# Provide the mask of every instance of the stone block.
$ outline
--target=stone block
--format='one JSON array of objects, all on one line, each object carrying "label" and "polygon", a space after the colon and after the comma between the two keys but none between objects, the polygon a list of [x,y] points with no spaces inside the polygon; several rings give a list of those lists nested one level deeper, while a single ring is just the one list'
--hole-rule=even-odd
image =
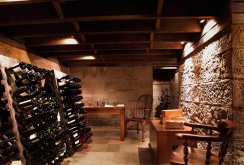
[{"label": "stone block", "polygon": [[181,89],[180,100],[189,101],[198,102],[199,104],[200,98],[200,86],[198,85],[185,85],[187,86],[182,86]]},{"label": "stone block", "polygon": [[233,49],[232,54],[233,52],[232,57],[233,57],[232,60],[232,64],[233,78],[244,78],[244,48],[242,49]]},{"label": "stone block", "polygon": [[233,105],[234,108],[243,108],[244,106],[244,80],[233,80]]},{"label": "stone block", "polygon": [[229,49],[229,51],[227,51],[222,54],[221,55],[221,69],[220,67],[221,80],[228,79],[232,78],[232,53]]},{"label": "stone block", "polygon": [[213,83],[202,84],[201,87],[201,97],[200,99],[201,103],[205,103],[215,105],[226,106],[230,106],[232,103],[232,84],[230,80],[224,80],[226,81],[222,81]]},{"label": "stone block", "polygon": [[232,43],[232,48],[244,48],[244,26],[242,25],[232,25],[231,27]]},{"label": "stone block", "polygon": [[[234,138],[243,139],[244,139],[244,107],[241,108],[234,108],[233,111],[233,119],[234,121],[239,123],[240,124],[239,127],[238,126],[234,133]],[[243,144],[244,146],[244,143]]]},{"label": "stone block", "polygon": [[188,58],[185,62],[185,63],[182,69],[182,74],[181,79],[182,77],[182,81],[181,85],[189,85],[199,83],[198,78],[197,80],[199,74],[198,69],[194,69],[199,67],[193,62],[196,61],[192,58]]},{"label": "stone block", "polygon": [[187,121],[198,122],[196,123],[201,123],[201,122],[198,117],[199,106],[200,105],[195,103],[182,101],[181,103],[180,101],[180,109],[181,107],[184,113],[185,118]]},{"label": "stone block", "polygon": [[[220,79],[221,75],[220,76],[221,64],[221,55],[219,54],[210,53],[206,52],[203,51],[203,52],[200,58],[202,59],[201,62],[201,71],[200,71],[202,74],[202,81],[205,83],[209,82],[218,81]],[[214,51],[213,49],[212,51]]]},{"label": "stone block", "polygon": [[243,165],[244,163],[244,140],[242,139],[234,139],[233,142],[233,165]]}]

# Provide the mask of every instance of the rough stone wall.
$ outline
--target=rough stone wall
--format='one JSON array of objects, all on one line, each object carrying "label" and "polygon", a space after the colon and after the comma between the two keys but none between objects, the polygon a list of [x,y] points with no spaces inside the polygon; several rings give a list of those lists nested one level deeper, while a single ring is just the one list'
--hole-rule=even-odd
[{"label": "rough stone wall", "polygon": [[[83,66],[70,66],[70,74],[74,76],[80,77],[82,80],[82,92],[84,97],[84,101],[85,105],[96,105],[97,101],[101,102],[104,99],[105,102],[109,104],[114,104],[118,103],[125,104],[126,109],[130,108],[135,107],[137,99],[140,95],[147,94],[152,95],[152,66],[137,66],[129,67],[131,66],[115,67],[81,67]],[[118,125],[120,119],[115,116],[99,115],[89,115],[89,121],[91,125]]]},{"label": "rough stone wall", "polygon": [[234,120],[240,123],[240,125],[235,132],[233,142],[233,150],[234,160],[233,164],[244,164],[244,25],[232,25],[232,57],[233,55],[232,61],[233,83],[232,81],[233,87],[233,120]]},{"label": "rough stone wall", "polygon": [[[46,59],[36,55],[27,53],[25,50],[18,48],[2,41],[0,41],[0,55],[2,55],[10,58],[15,59],[18,61],[27,62],[25,63],[30,63],[37,66],[41,68],[46,68],[44,69],[52,70],[52,69],[68,73],[68,68],[63,66],[59,65],[58,61],[52,62],[54,61],[48,60]],[[5,61],[0,61],[3,62],[7,62]]]},{"label": "rough stone wall", "polygon": [[[215,124],[218,119],[228,118],[232,119],[232,96],[233,92],[232,77],[232,63],[231,34],[225,34],[221,36],[210,42],[207,45],[196,51],[196,53],[187,58],[184,62],[179,68],[180,105],[180,107],[184,110],[187,120],[191,122],[206,124]],[[199,147],[205,148],[207,143],[198,143]],[[231,152],[232,147],[229,148],[229,153],[233,153]],[[232,157],[232,154],[228,154],[228,157]],[[233,162],[229,161],[226,164],[230,164]],[[199,133],[203,133],[201,129]],[[214,144],[214,151],[216,148]],[[225,159],[230,160],[232,159]]]},{"label": "rough stone wall", "polygon": [[225,35],[218,39],[217,39],[204,47],[191,57],[186,59],[184,63],[180,66],[179,70],[180,98],[180,104],[187,116],[188,120],[195,122],[207,124],[214,123],[217,119],[231,115],[232,97],[231,65],[231,35]]}]

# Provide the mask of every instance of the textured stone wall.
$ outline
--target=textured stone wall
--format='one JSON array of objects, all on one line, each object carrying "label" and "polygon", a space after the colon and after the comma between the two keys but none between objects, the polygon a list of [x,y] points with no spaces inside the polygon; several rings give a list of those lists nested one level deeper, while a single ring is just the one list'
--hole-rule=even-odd
[{"label": "textured stone wall", "polygon": [[[68,68],[63,66],[59,65],[58,61],[54,61],[48,60],[39,56],[32,54],[27,53],[25,50],[21,49],[4,42],[0,40],[0,55],[2,55],[10,58],[15,59],[18,61],[27,62],[25,63],[30,63],[37,66],[41,68],[46,68],[44,69],[52,70],[52,69],[68,73]],[[7,61],[3,61],[1,62],[5,62]]]},{"label": "textured stone wall", "polygon": [[244,164],[244,25],[232,25],[232,41],[233,39],[232,46],[232,62],[233,82],[232,80],[233,88],[233,120],[234,120],[240,123],[240,125],[236,131],[234,136],[233,143],[233,147],[234,163],[232,164]]},{"label": "textured stone wall", "polygon": [[218,39],[217,39],[204,47],[191,57],[186,59],[184,63],[180,66],[179,70],[180,98],[180,104],[183,109],[187,115],[188,120],[200,123],[208,124],[213,123],[218,119],[222,117],[226,117],[231,115],[232,97],[231,65],[231,35],[225,35]]},{"label": "textured stone wall", "polygon": [[[85,105],[96,105],[97,101],[101,102],[104,99],[106,103],[110,104],[114,104],[118,103],[125,104],[126,109],[130,108],[135,107],[137,99],[140,95],[147,94],[152,95],[152,66],[135,66],[131,67],[127,66],[121,67],[83,67],[78,65],[76,66],[70,66],[70,74],[74,76],[80,77],[82,80],[82,92],[84,97],[84,101]],[[116,116],[98,115],[89,115],[90,124],[95,125],[118,125],[118,120],[119,120]]]},{"label": "textured stone wall", "polygon": [[[233,96],[232,73],[232,63],[231,34],[225,34],[221,36],[210,42],[205,46],[195,51],[196,53],[187,58],[184,62],[179,68],[180,105],[180,107],[184,110],[187,120],[191,122],[206,124],[215,124],[217,120],[222,119],[228,118],[232,119],[233,110],[232,105]],[[199,147],[206,147],[206,143],[198,143]],[[232,157],[231,152],[232,147],[230,147],[228,157]],[[233,159],[225,159],[230,161],[226,162],[227,164],[231,164]],[[203,133],[201,129],[199,133]],[[214,146],[214,150],[216,149]]]}]

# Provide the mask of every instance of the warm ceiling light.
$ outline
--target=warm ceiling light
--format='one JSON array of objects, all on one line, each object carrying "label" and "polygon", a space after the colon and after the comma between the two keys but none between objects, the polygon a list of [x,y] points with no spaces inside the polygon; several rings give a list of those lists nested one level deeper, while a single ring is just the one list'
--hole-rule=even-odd
[{"label": "warm ceiling light", "polygon": [[162,67],[159,69],[177,69],[177,67]]},{"label": "warm ceiling light", "polygon": [[183,41],[182,40],[181,45],[184,45],[186,43]]},{"label": "warm ceiling light", "polygon": [[206,20],[205,19],[201,19],[200,22],[202,25]]},{"label": "warm ceiling light", "polygon": [[97,59],[93,56],[84,56],[79,58],[81,60],[93,60]]},{"label": "warm ceiling light", "polygon": [[66,38],[61,41],[63,45],[64,44],[78,44],[78,42],[75,38],[71,37],[67,38]]}]

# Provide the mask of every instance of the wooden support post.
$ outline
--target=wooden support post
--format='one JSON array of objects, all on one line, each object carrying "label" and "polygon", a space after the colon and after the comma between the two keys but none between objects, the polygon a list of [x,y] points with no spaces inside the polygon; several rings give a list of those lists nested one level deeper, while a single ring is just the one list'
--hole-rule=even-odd
[{"label": "wooden support post", "polygon": [[57,99],[59,107],[60,122],[64,125],[65,135],[65,141],[67,150],[70,155],[70,156],[74,154],[75,151],[74,150],[71,146],[71,144],[69,138],[68,130],[66,125],[64,116],[63,105],[61,99],[59,90],[58,85],[58,83],[53,69],[52,72],[52,76],[54,88],[53,90],[55,91],[55,96]]}]

